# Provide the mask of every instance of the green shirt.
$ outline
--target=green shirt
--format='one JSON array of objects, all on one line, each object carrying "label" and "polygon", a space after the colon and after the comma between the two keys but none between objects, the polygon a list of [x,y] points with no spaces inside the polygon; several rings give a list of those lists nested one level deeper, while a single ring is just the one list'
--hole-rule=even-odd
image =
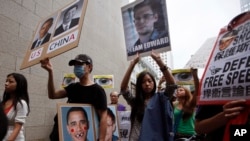
[{"label": "green shirt", "polygon": [[[188,135],[192,135],[196,134],[194,127],[195,129],[194,121],[195,123],[195,115],[193,112],[192,116],[185,120],[184,120],[181,118],[180,118],[177,129],[177,133]],[[177,119],[179,115],[180,116],[182,114],[182,110],[178,109],[175,105],[174,110],[174,119]],[[177,122],[179,121],[174,121]]]}]

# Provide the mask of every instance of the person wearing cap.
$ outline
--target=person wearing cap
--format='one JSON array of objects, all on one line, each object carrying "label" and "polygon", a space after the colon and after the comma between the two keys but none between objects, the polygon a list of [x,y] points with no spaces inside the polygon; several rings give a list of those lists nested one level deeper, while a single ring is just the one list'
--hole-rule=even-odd
[{"label": "person wearing cap", "polygon": [[[93,105],[93,106],[98,114],[100,121],[99,137],[100,141],[104,140],[105,139],[107,124],[107,101],[106,94],[103,88],[97,84],[92,81],[90,75],[92,71],[93,67],[93,63],[91,58],[88,55],[84,54],[80,54],[75,57],[75,59],[69,61],[69,66],[73,66],[74,68],[74,74],[79,78],[79,82],[73,83],[62,89],[58,90],[55,89],[53,76],[53,72],[52,65],[49,60],[49,58],[48,58],[41,60],[41,67],[48,71],[49,76],[48,79],[48,97],[51,99],[55,99],[66,98],[67,96],[69,104],[70,103],[80,103],[89,104]],[[52,133],[53,133],[58,135],[58,131],[56,133],[52,131]],[[53,137],[51,135],[51,140],[55,141],[54,140]],[[56,128],[59,128],[54,126],[55,130],[57,130]],[[54,124],[57,124],[56,120]]]}]

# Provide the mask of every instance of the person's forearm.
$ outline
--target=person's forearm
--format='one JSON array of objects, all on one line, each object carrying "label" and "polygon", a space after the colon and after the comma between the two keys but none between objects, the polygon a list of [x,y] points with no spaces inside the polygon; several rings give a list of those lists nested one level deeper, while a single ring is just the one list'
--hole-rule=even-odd
[{"label": "person's forearm", "polygon": [[197,103],[197,96],[199,92],[199,81],[197,69],[195,69],[191,68],[192,76],[193,76],[195,91],[194,89],[193,97],[191,103],[192,106],[195,107]]},{"label": "person's forearm", "polygon": [[104,141],[105,140],[107,125],[107,120],[106,115],[107,117],[106,113],[107,112],[103,113],[103,114],[100,120],[100,124],[99,135],[99,141]]},{"label": "person's forearm", "polygon": [[49,73],[48,78],[48,96],[50,99],[54,99],[55,97],[54,98],[55,91],[54,82],[53,75],[53,71],[51,70],[52,71],[48,71],[48,75]]},{"label": "person's forearm", "polygon": [[129,66],[125,74],[121,83],[121,91],[126,91],[127,89],[131,74],[133,70],[135,65],[136,65],[137,61],[136,63],[134,59],[133,61],[131,61]]},{"label": "person's forearm", "polygon": [[195,128],[196,132],[200,134],[204,134],[209,133],[221,127],[226,124],[228,120],[225,116],[223,112],[220,113],[210,118],[199,121],[196,121],[195,124]]},{"label": "person's forearm", "polygon": [[12,132],[8,138],[7,141],[15,141],[17,136],[18,136],[19,133],[21,129],[23,124],[21,123],[15,123],[14,128]]},{"label": "person's forearm", "polygon": [[175,84],[175,82],[174,78],[170,72],[169,72],[168,68],[162,61],[160,57],[157,57],[155,60],[158,65],[160,68],[166,80],[167,84]]}]

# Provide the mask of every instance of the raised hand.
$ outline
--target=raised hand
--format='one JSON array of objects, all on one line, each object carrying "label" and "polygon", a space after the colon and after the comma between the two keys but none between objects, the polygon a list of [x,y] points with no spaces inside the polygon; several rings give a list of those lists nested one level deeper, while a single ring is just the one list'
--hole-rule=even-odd
[{"label": "raised hand", "polygon": [[41,67],[48,71],[51,71],[52,69],[52,64],[50,62],[49,58],[46,58],[40,61],[41,65]]},{"label": "raised hand", "polygon": [[233,118],[240,114],[241,111],[243,111],[246,105],[246,100],[242,99],[240,100],[236,100],[228,102],[223,106],[223,111],[225,115],[225,117],[229,118]]}]

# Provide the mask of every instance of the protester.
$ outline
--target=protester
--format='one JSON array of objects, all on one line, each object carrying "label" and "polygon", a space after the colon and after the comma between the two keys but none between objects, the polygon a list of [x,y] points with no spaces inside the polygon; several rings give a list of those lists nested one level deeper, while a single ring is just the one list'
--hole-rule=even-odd
[{"label": "protester", "polygon": [[[3,140],[4,141],[25,141],[24,129],[24,125],[26,121],[26,117],[27,117],[30,111],[29,101],[28,86],[26,78],[21,74],[17,73],[11,73],[7,75],[7,78],[5,84],[5,88],[3,96],[2,104],[3,104],[5,114],[7,115],[8,121],[8,129],[7,134]],[[0,128],[4,128],[5,127],[0,127]]]},{"label": "protester", "polygon": [[[66,98],[67,96],[69,104],[70,103],[77,103],[92,104],[98,114],[99,119],[100,121],[100,125],[99,134],[100,141],[103,141],[105,137],[107,124],[107,118],[106,120],[107,113],[106,108],[107,110],[107,101],[106,94],[103,88],[97,84],[94,83],[91,78],[91,73],[93,68],[93,64],[92,60],[88,55],[84,54],[80,54],[75,57],[75,59],[69,61],[69,66],[74,66],[74,74],[79,78],[80,82],[72,83],[68,85],[68,86],[64,88],[59,90],[55,90],[54,84],[53,73],[52,65],[49,60],[48,58],[41,60],[41,66],[46,70],[47,70],[49,75],[48,80],[48,97],[51,99],[55,99]],[[51,140],[55,141],[59,139],[58,130],[58,122],[59,121],[55,120],[55,124],[52,132],[50,136]]]},{"label": "protester", "polygon": [[195,131],[194,127],[195,121],[195,114],[196,102],[199,84],[199,82],[197,74],[197,69],[191,69],[191,72],[193,76],[195,87],[194,94],[192,94],[190,90],[184,86],[179,86],[177,90],[176,95],[177,100],[173,103],[174,107],[174,111],[175,129],[175,140],[181,138],[189,138],[194,135],[196,134]]},{"label": "protester", "polygon": [[67,130],[70,135],[72,139],[72,141],[88,141],[87,137],[88,133],[89,126],[89,122],[88,118],[87,113],[84,109],[85,108],[79,107],[72,107],[68,110],[66,119],[67,123]]},{"label": "protester", "polygon": [[115,91],[114,91],[110,93],[110,97],[111,103],[109,104],[116,104],[117,106],[117,110],[120,111],[126,111],[126,107],[123,105],[119,103],[118,102],[119,97],[119,93]]},{"label": "protester", "polygon": [[173,94],[176,87],[174,79],[171,73],[169,72],[167,67],[162,61],[159,54],[157,54],[152,51],[151,56],[156,62],[160,68],[166,80],[166,89],[164,93],[160,93],[156,94],[156,83],[155,79],[152,74],[146,71],[141,72],[137,77],[136,83],[135,98],[127,89],[130,77],[134,67],[139,62],[140,58],[139,54],[137,54],[136,59],[132,60],[128,69],[123,78],[121,85],[121,93],[131,107],[131,130],[129,140],[141,141],[150,140],[164,141],[173,140],[173,111],[170,100]]}]

